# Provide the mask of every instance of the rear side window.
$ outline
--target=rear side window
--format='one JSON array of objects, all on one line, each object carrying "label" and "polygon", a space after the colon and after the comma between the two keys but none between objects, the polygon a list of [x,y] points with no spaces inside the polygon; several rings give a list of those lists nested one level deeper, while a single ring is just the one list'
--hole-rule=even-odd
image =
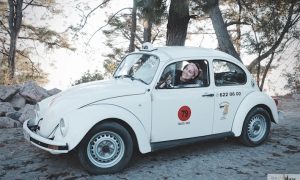
[{"label": "rear side window", "polygon": [[218,86],[224,86],[241,85],[245,84],[247,81],[246,72],[245,74],[244,70],[235,64],[232,63],[224,60],[214,60],[213,63],[214,76],[215,80],[215,85]]}]

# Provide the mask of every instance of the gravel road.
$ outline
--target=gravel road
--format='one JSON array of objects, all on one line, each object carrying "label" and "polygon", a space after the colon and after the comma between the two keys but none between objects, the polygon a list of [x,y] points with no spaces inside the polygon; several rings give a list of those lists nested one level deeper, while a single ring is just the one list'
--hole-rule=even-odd
[{"label": "gravel road", "polygon": [[281,108],[285,113],[285,119],[278,124],[272,124],[270,136],[266,143],[258,147],[252,148],[246,147],[240,144],[237,140],[233,138],[217,140],[212,142],[200,143],[195,144],[172,149],[159,151],[142,155],[140,154],[136,155],[127,168],[123,172],[111,175],[93,176],[83,170],[74,154],[58,155],[52,155],[29,144],[23,138],[22,129],[0,129],[0,179],[101,179],[181,179],[267,179],[267,174],[300,174],[300,101],[296,101],[291,98],[283,98]]}]

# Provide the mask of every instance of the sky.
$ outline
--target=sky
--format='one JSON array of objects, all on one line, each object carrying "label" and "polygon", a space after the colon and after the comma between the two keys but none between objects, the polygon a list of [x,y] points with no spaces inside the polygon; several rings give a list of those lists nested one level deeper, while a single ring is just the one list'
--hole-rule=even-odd
[{"label": "sky", "polygon": [[[64,49],[56,49],[48,51],[44,49],[41,45],[37,45],[37,53],[31,58],[36,62],[41,63],[42,67],[48,74],[49,83],[48,83],[43,87],[47,89],[57,88],[63,90],[68,88],[88,70],[92,71],[99,70],[103,72],[102,64],[104,59],[103,54],[110,50],[104,46],[105,36],[99,31],[90,42],[89,47],[85,44],[94,32],[100,27],[106,24],[108,18],[108,14],[115,12],[126,7],[131,7],[132,1],[112,1],[107,8],[95,10],[87,20],[87,22],[83,29],[78,34],[78,40],[72,40],[73,36],[65,32],[69,26],[78,27],[82,19],[82,14],[86,15],[95,7],[100,3],[98,1],[90,0],[68,0],[66,1],[57,1],[56,7],[60,8],[63,7],[63,12],[59,14],[54,15],[43,8],[27,9],[27,14],[25,21],[41,26],[46,26],[53,30],[59,32],[70,39],[71,46],[76,48],[76,51],[72,51]],[[292,68],[288,63],[274,72],[270,72],[266,81],[266,86],[271,87],[265,90],[269,95],[282,94],[287,93],[284,89],[284,85],[286,82],[282,75],[282,70]],[[215,49],[217,46],[217,41],[214,35],[210,34],[204,35],[189,34],[185,45]],[[209,20],[208,22],[200,24],[209,32],[213,32],[213,29]],[[255,56],[248,55],[244,53],[241,57],[247,65],[251,59]],[[285,56],[281,58],[281,63],[285,59],[294,57]],[[189,26],[189,32],[194,31],[193,27]],[[157,46],[161,46],[165,44],[157,44]],[[291,53],[287,53],[291,56]],[[273,89],[276,89],[276,93]]]},{"label": "sky", "polygon": [[[104,71],[102,65],[104,59],[102,55],[109,50],[104,46],[105,36],[99,31],[90,42],[90,46],[86,46],[85,44],[94,32],[100,27],[107,23],[107,12],[103,9],[98,9],[89,17],[85,26],[78,34],[78,40],[72,40],[74,34],[64,32],[71,26],[78,27],[82,19],[82,13],[87,14],[91,11],[91,8],[96,7],[99,2],[90,0],[90,1],[69,0],[67,1],[57,1],[56,7],[59,8],[63,7],[63,12],[55,16],[44,8],[27,8],[26,11],[25,21],[29,22],[38,26],[45,26],[52,30],[54,30],[67,37],[70,41],[72,47],[77,49],[74,51],[63,49],[46,50],[42,45],[36,44],[37,52],[32,54],[32,59],[36,62],[40,63],[44,71],[48,73],[49,82],[43,87],[47,89],[58,88],[64,90],[68,88],[88,70],[92,72],[96,70]],[[130,1],[120,1],[122,2],[111,1],[115,3],[110,3],[109,11],[114,12],[124,7],[130,7]],[[82,12],[78,9],[85,10]]]}]

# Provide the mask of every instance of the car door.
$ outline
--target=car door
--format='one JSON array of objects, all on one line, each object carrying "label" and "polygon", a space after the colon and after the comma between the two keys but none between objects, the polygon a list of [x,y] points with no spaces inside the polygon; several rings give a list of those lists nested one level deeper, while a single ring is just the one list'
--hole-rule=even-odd
[{"label": "car door", "polygon": [[[201,66],[202,72],[196,81],[196,84],[192,84],[179,87],[172,85],[166,88],[160,89],[158,85],[152,92],[152,119],[151,142],[159,142],[179,139],[196,137],[212,134],[213,115],[214,99],[213,89],[210,85],[209,74],[209,68],[207,60],[198,60],[193,62]],[[160,81],[163,79],[165,74],[174,74],[174,71],[184,68],[184,64],[192,61],[178,61],[167,66],[162,74]]]},{"label": "car door", "polygon": [[237,110],[240,104],[246,95],[254,90],[248,87],[250,83],[247,83],[247,76],[244,70],[236,64],[225,60],[215,59],[213,62],[214,84],[215,86],[215,108],[213,128],[213,134],[216,134],[226,132],[230,132],[232,127],[233,120]]}]

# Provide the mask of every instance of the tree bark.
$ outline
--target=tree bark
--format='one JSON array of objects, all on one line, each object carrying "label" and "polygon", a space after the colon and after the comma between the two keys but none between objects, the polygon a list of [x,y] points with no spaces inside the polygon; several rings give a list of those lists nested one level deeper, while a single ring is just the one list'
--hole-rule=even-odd
[{"label": "tree bark", "polygon": [[22,16],[23,18],[22,12],[22,8],[23,0],[18,0],[12,1],[14,0],[8,0],[9,8],[9,14],[8,19],[10,34],[10,46],[8,58],[8,63],[10,71],[10,78],[11,80],[14,78],[15,70],[15,58],[17,41],[21,26],[22,22]]},{"label": "tree bark", "polygon": [[226,26],[223,19],[219,6],[219,0],[205,0],[206,4],[206,9],[207,9],[215,31],[217,38],[220,50],[229,54],[233,56],[242,62],[239,55],[238,54],[235,49],[232,42],[227,30]]},{"label": "tree bark", "polygon": [[135,43],[136,26],[136,21],[137,5],[137,1],[135,0],[133,0],[132,18],[132,22],[130,36],[130,42],[128,51],[131,52],[133,52],[135,50],[135,46],[134,41]]},{"label": "tree bark", "polygon": [[272,63],[274,59],[274,53],[275,55],[274,51],[271,55],[271,57],[267,65],[266,64],[266,68],[265,68],[263,76],[261,81],[260,88],[261,92],[263,89],[264,85],[267,74],[271,66],[271,62]]},{"label": "tree bark", "polygon": [[190,17],[189,16],[189,0],[171,0],[171,4],[170,4],[168,20],[167,29],[167,40],[166,45],[169,46],[184,46],[186,38],[188,25]]},{"label": "tree bark", "polygon": [[144,23],[143,24],[144,28],[143,39],[144,37],[144,42],[151,42],[151,38],[152,36],[151,32],[152,28],[152,21],[149,17],[149,19],[144,19]]}]

